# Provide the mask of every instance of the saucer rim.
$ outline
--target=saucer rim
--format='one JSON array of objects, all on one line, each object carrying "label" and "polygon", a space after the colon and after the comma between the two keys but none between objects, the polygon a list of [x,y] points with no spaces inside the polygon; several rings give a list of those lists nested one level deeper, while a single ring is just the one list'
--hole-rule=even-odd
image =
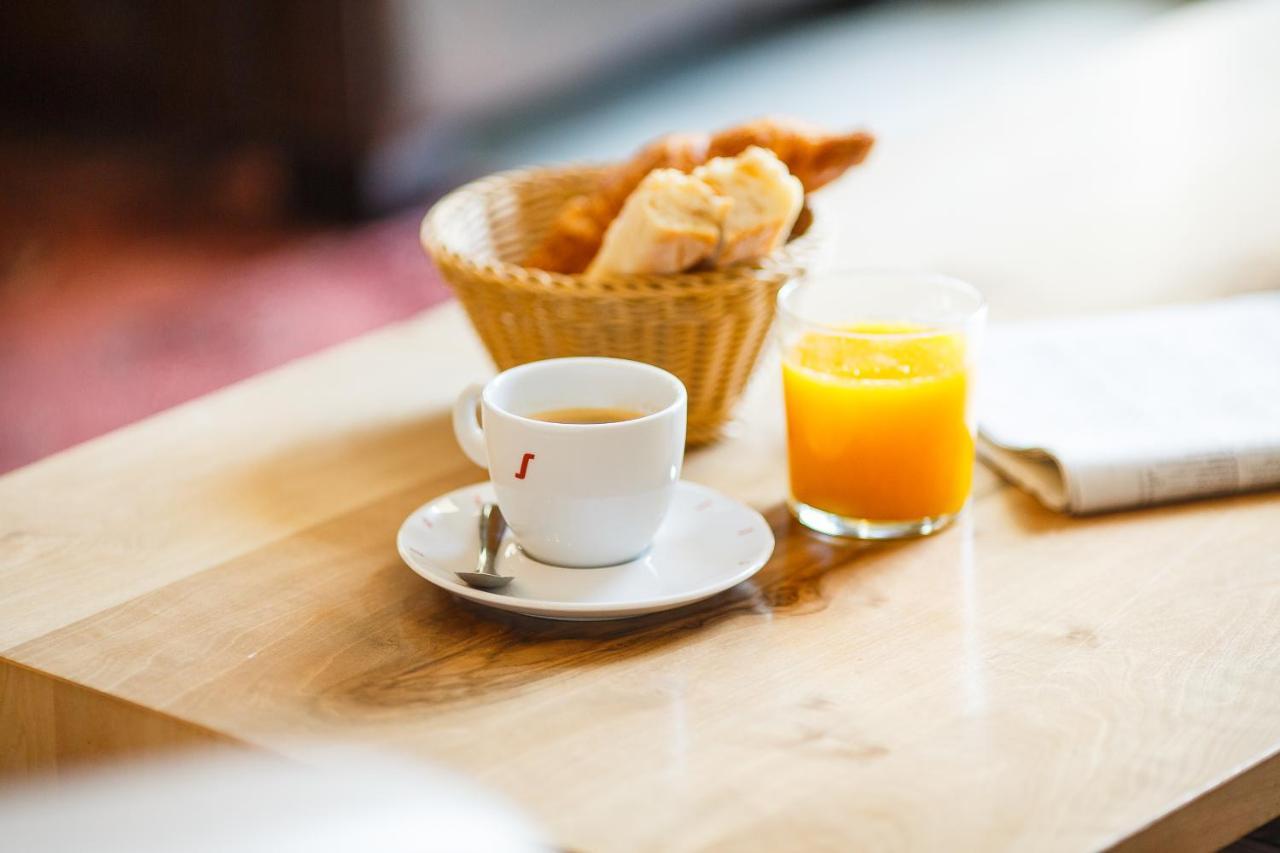
[{"label": "saucer rim", "polygon": [[[685,489],[726,500],[757,518],[768,540],[760,555],[735,573],[697,590],[667,597],[638,600],[632,603],[567,602],[532,598],[489,592],[471,587],[459,580],[442,578],[415,564],[417,558],[409,554],[404,534],[412,521],[434,504],[461,495],[467,496],[479,489],[493,490],[491,480],[478,481],[436,496],[412,510],[398,528],[396,542],[398,555],[410,570],[438,588],[466,599],[497,608],[541,617],[556,613],[615,614],[619,617],[636,616],[675,608],[702,600],[731,588],[755,575],[766,565],[776,549],[776,537],[764,516],[752,506],[709,486],[680,478],[676,484],[676,489]],[[636,564],[646,558],[642,556],[609,568],[622,568]],[[593,571],[584,568],[550,566],[563,571]]]}]

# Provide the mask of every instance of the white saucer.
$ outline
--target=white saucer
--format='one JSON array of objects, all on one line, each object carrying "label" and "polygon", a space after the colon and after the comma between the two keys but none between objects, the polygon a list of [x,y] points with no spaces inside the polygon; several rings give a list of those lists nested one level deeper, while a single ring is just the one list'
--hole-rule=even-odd
[{"label": "white saucer", "polygon": [[634,561],[610,567],[588,569],[553,567],[526,557],[509,533],[498,556],[496,571],[516,579],[497,592],[474,589],[456,578],[455,571],[473,571],[478,555],[478,511],[483,503],[495,500],[492,485],[487,482],[464,487],[440,497],[414,511],[401,526],[397,538],[398,553],[413,571],[437,586],[460,597],[503,610],[554,619],[607,619],[631,617],[682,606],[717,594],[753,576],[766,563],[774,548],[774,536],[764,518],[755,510],[708,487],[684,481],[678,482],[673,502],[649,552]]}]

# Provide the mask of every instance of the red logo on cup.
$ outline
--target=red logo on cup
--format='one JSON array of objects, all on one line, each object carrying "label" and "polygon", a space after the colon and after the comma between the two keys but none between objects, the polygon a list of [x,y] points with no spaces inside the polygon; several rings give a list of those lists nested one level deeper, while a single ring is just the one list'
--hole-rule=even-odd
[{"label": "red logo on cup", "polygon": [[535,454],[531,453],[524,453],[519,471],[514,475],[516,479],[524,480],[526,477],[529,462],[535,458]]}]

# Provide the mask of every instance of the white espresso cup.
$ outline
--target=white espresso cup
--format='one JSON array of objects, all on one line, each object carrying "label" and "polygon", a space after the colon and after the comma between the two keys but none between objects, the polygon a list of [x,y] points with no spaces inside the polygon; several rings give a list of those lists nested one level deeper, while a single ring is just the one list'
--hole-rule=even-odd
[{"label": "white espresso cup", "polygon": [[[473,462],[488,469],[500,508],[520,546],[534,559],[559,566],[590,567],[618,564],[638,557],[649,547],[669,507],[682,466],[686,426],[687,394],[681,380],[663,369],[631,360],[582,357],[544,360],[507,369],[484,385],[473,385],[462,392],[453,411],[453,425],[458,444]],[[639,411],[643,416],[614,422],[585,424],[559,423],[535,419],[536,414],[572,408],[615,408]],[[481,420],[476,422],[477,401]]]}]

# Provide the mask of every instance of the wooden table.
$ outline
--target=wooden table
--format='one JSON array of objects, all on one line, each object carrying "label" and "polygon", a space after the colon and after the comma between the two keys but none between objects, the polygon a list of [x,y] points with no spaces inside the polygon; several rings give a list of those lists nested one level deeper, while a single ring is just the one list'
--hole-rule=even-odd
[{"label": "wooden table", "polygon": [[[1081,520],[1054,515],[981,470],[972,506],[959,525],[932,539],[877,547],[806,536],[786,515],[776,365],[762,369],[730,439],[690,456],[686,474],[761,507],[778,535],[777,555],[755,580],[684,611],[613,624],[557,624],[471,609],[428,585],[398,562],[392,536],[404,515],[435,494],[481,478],[453,444],[446,412],[456,391],[491,370],[456,306],[449,305],[81,446],[0,479],[0,765],[12,774],[191,743],[234,742],[289,755],[297,737],[357,739],[444,763],[512,796],[571,849],[979,849],[1206,848],[1227,842],[1280,812],[1280,495],[1259,494]],[[1280,128],[1273,84],[1280,79],[1276,3],[1189,8],[1028,104],[1023,97],[924,140],[885,141],[877,161],[828,195],[822,214],[842,221],[845,260],[919,261],[967,275],[988,290],[997,318],[1234,292],[1280,281]],[[1074,128],[1069,157],[1049,146]]]}]

